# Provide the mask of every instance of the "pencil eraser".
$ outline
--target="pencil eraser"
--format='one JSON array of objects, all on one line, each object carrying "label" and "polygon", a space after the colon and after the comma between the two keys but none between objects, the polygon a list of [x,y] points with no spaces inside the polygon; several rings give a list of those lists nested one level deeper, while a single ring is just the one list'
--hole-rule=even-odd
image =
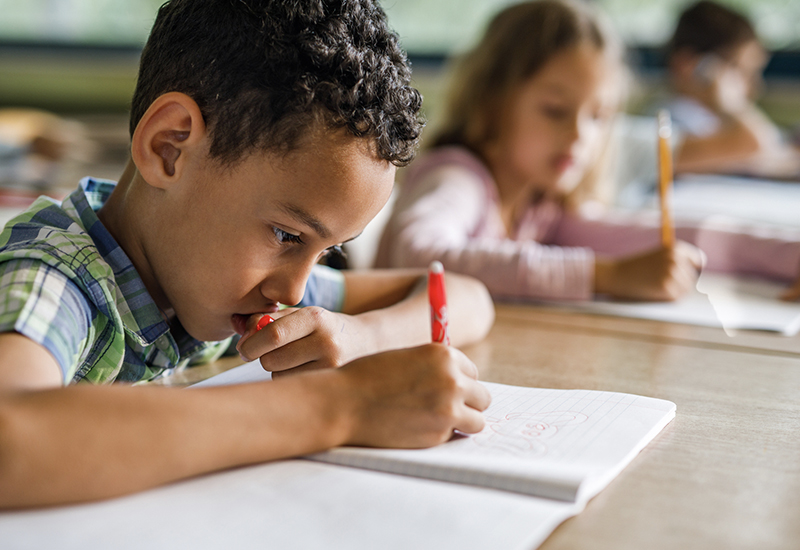
[{"label": "pencil eraser", "polygon": [[433,273],[443,273],[444,269],[442,263],[438,261],[434,261],[430,264],[429,269],[429,271]]},{"label": "pencil eraser", "polygon": [[256,330],[259,331],[263,329],[266,326],[275,321],[272,317],[268,315],[264,315],[258,322],[256,326]]}]

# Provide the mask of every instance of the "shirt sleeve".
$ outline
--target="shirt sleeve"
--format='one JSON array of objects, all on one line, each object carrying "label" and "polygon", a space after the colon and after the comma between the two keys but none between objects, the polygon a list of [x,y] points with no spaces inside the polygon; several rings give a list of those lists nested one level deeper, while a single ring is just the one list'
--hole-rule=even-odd
[{"label": "shirt sleeve", "polygon": [[70,381],[90,333],[92,312],[88,302],[79,288],[65,275],[56,269],[40,261],[25,259],[0,262],[0,332],[17,332],[45,347],[53,356],[61,368],[64,384]]},{"label": "shirt sleeve", "polygon": [[[711,219],[698,221],[676,219],[676,237],[700,248],[706,255],[705,269],[709,271],[759,276],[784,281],[795,280],[800,274],[800,232],[797,228],[764,226],[742,222],[724,221]],[[659,212],[639,212],[610,214],[594,219],[565,215],[554,241],[565,247],[585,246],[593,249],[597,255],[612,258],[617,258],[645,253],[661,246],[661,230]]]},{"label": "shirt sleeve", "polygon": [[340,271],[326,266],[317,265],[313,268],[306,285],[305,294],[297,307],[318,306],[331,311],[341,311],[344,301],[345,285],[344,280],[344,276]]},{"label": "shirt sleeve", "polygon": [[379,267],[424,267],[434,260],[440,260],[446,269],[472,276],[482,281],[494,298],[561,299],[581,300],[591,298],[593,292],[594,254],[587,248],[551,246],[530,240],[513,240],[508,238],[488,237],[483,229],[490,206],[486,185],[478,174],[464,166],[446,165],[432,170],[414,184],[410,192],[405,190],[398,199],[392,218],[387,225],[379,254],[382,259]]}]

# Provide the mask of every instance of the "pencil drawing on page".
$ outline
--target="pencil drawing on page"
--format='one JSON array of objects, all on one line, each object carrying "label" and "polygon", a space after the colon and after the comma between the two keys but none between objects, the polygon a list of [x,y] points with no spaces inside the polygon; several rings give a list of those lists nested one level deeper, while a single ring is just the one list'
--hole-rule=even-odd
[{"label": "pencil drawing on page", "polygon": [[568,427],[580,424],[587,420],[588,416],[584,413],[569,411],[552,411],[539,413],[520,412],[507,414],[499,418],[486,416],[487,427],[480,433],[470,439],[477,445],[483,447],[499,454],[529,457],[540,457],[548,454],[548,442],[563,430]]}]

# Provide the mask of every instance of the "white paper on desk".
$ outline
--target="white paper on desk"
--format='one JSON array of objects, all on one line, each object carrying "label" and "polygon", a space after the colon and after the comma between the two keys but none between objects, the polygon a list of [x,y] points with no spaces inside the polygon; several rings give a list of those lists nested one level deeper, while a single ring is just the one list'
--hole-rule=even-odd
[{"label": "white paper on desk", "polygon": [[761,330],[775,332],[791,337],[800,331],[800,305],[796,302],[784,302],[779,299],[780,294],[786,289],[786,285],[760,279],[739,277],[703,272],[699,278],[696,289],[688,295],[675,302],[626,302],[599,300],[578,303],[562,304],[564,308],[594,313],[703,326],[722,327],[730,336],[734,330]]},{"label": "white paper on desk", "polygon": [[675,215],[680,217],[703,218],[713,217],[722,220],[749,220],[761,223],[773,224],[800,227],[800,186],[795,182],[788,182],[722,175],[704,174],[688,174],[676,179],[671,199]]},{"label": "white paper on desk", "polygon": [[200,382],[193,384],[191,388],[228,385],[268,381],[272,379],[271,372],[265,371],[258,360],[253,361],[228,370]]},{"label": "white paper on desk", "polygon": [[540,545],[562,521],[582,511],[578,505],[490,490],[341,467],[301,460],[292,460],[237,469],[166,486],[132,496],[96,503],[42,510],[0,513],[0,545],[5,550],[107,550],[172,550],[182,548],[205,550],[321,549],[330,550],[404,550],[426,548],[441,550],[529,550]]}]

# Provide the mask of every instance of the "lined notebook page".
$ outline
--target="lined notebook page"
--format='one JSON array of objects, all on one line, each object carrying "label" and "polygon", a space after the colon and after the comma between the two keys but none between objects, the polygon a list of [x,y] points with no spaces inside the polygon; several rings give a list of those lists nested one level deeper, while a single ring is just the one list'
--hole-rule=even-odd
[{"label": "lined notebook page", "polygon": [[313,460],[412,476],[486,487],[573,502],[588,500],[608,484],[633,458],[675,416],[675,404],[669,401],[627,394],[600,391],[537,389],[485,383],[493,395],[493,403],[485,414],[487,425],[481,433],[470,436],[461,436],[434,448],[418,450],[373,449],[346,447],[306,457]]}]

